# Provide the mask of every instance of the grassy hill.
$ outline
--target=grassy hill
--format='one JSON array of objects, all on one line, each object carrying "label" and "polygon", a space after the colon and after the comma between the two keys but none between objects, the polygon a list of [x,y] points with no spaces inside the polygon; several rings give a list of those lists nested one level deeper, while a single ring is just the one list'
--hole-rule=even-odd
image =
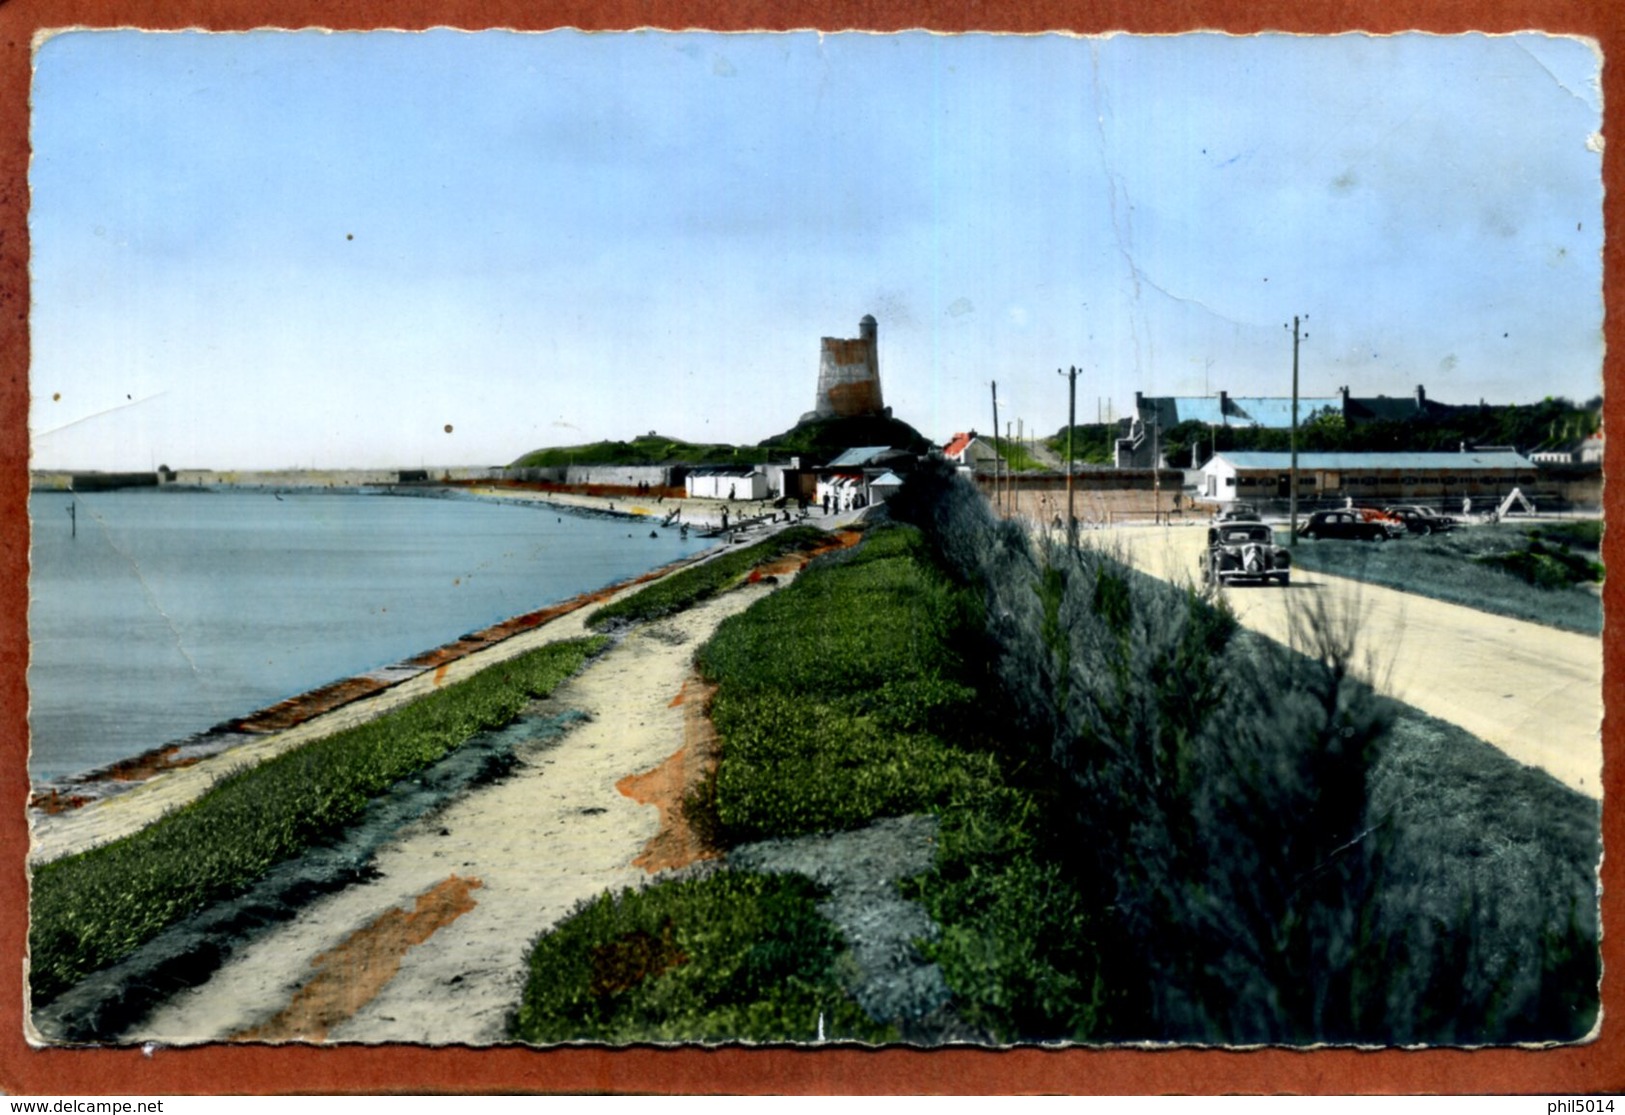
[{"label": "grassy hill", "polygon": [[776,455],[801,455],[816,459],[834,457],[847,448],[885,445],[918,453],[924,453],[933,444],[916,429],[902,420],[888,416],[821,419],[802,422],[782,433],[761,442],[759,447],[772,450]]},{"label": "grassy hill", "polygon": [[699,465],[753,464],[800,455],[813,461],[826,460],[851,447],[885,445],[923,453],[932,443],[908,423],[886,416],[819,420],[801,423],[756,445],[737,446],[717,443],[693,443],[652,433],[626,441],[601,441],[588,444],[537,449],[515,460],[509,467],[520,468],[580,465],[652,465],[681,463]]},{"label": "grassy hill", "polygon": [[647,465],[676,463],[699,464],[753,464],[770,460],[771,452],[760,446],[737,446],[715,443],[694,443],[654,434],[625,441],[601,441],[588,444],[537,449],[515,460],[510,466],[516,468],[543,467],[565,467],[571,465]]}]

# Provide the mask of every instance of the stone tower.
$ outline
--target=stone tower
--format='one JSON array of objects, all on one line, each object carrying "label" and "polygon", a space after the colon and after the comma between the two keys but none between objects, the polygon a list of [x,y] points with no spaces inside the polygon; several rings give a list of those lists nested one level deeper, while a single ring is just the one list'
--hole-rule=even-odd
[{"label": "stone tower", "polygon": [[881,415],[885,413],[878,369],[877,321],[867,314],[860,322],[858,339],[821,338],[819,378],[814,410],[806,418],[840,418]]}]

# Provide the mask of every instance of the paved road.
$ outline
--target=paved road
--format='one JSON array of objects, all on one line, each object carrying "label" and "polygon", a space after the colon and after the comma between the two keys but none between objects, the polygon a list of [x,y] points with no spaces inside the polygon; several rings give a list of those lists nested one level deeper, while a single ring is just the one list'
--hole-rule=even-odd
[{"label": "paved road", "polygon": [[[1232,586],[1225,593],[1242,624],[1287,644],[1292,642],[1292,616],[1321,603],[1337,614],[1357,616],[1375,660],[1364,673],[1381,690],[1429,714],[1461,726],[1521,762],[1540,767],[1574,789],[1593,797],[1601,797],[1602,640],[1329,575],[1297,570],[1291,586]],[[1122,545],[1129,560],[1143,570],[1171,580],[1193,580],[1206,531],[1199,525],[1123,527],[1086,536]]]}]

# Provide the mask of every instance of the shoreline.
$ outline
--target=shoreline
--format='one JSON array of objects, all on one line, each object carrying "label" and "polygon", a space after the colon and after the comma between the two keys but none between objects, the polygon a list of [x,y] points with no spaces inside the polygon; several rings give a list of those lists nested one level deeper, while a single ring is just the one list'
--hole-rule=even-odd
[{"label": "shoreline", "polygon": [[29,809],[53,815],[104,801],[171,770],[182,769],[259,737],[299,726],[318,717],[383,692],[430,671],[434,671],[587,606],[604,602],[622,591],[645,584],[714,555],[717,546],[641,574],[502,621],[401,660],[330,682],[220,723],[198,733],[151,747],[134,755],[75,774],[32,782]]},{"label": "shoreline", "polygon": [[725,552],[721,544],[640,574],[497,623],[401,661],[332,682],[230,720],[195,735],[157,745],[138,754],[72,776],[32,783],[28,810],[31,834],[29,862],[36,865],[84,850],[134,831],[162,812],[187,804],[244,763],[251,765],[374,717],[453,681],[538,646],[585,635],[587,610]]},{"label": "shoreline", "polygon": [[[164,740],[135,753],[64,775],[30,780],[28,811],[54,814],[74,810],[118,794],[169,770],[184,768],[269,732],[297,725],[319,715],[376,694],[437,667],[615,593],[703,559],[718,548],[714,546],[627,579],[611,583],[496,622],[453,640],[356,674],[337,678],[184,736]],[[203,495],[226,491],[354,496],[394,496],[410,498],[471,499],[534,507],[542,503],[584,518],[634,518],[639,516],[593,505],[586,496],[581,503],[502,498],[463,486],[437,483],[396,490],[386,485],[339,488],[310,485],[291,489],[279,485],[251,484],[156,487],[133,491]],[[68,496],[82,494],[63,489],[35,488],[39,492]]]},{"label": "shoreline", "polygon": [[[28,810],[31,837],[28,863],[37,865],[114,840],[139,829],[164,812],[187,805],[242,765],[252,765],[367,720],[496,663],[543,645],[591,634],[584,624],[591,605],[603,604],[726,552],[730,544],[754,541],[792,524],[781,521],[743,526],[706,549],[632,577],[500,622],[402,661],[333,682],[225,722],[197,735],[161,744],[134,756],[65,778],[32,784]],[[577,514],[601,514],[634,519],[649,515],[646,508],[605,507],[621,500],[575,495],[570,502],[552,500],[553,492],[515,501],[546,505]],[[832,529],[861,513],[817,519],[817,525]],[[472,498],[491,498],[476,491]]]}]

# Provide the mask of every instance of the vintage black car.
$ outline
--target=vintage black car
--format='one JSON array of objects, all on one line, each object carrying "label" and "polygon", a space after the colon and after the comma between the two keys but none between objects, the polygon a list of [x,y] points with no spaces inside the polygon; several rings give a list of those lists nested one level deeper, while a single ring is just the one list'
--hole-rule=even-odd
[{"label": "vintage black car", "polygon": [[1304,539],[1347,539],[1367,541],[1387,541],[1390,537],[1390,525],[1381,521],[1368,521],[1356,510],[1315,511],[1303,526],[1299,528],[1298,534]]},{"label": "vintage black car", "polygon": [[1242,503],[1236,503],[1217,512],[1214,517],[1215,522],[1221,523],[1234,521],[1257,522],[1261,519],[1259,511],[1250,504]]},{"label": "vintage black car", "polygon": [[1453,517],[1440,514],[1430,508],[1417,505],[1401,505],[1386,508],[1384,512],[1403,521],[1409,533],[1428,534],[1448,531],[1456,528],[1457,522]]},{"label": "vintage black car", "polygon": [[1275,580],[1284,585],[1290,582],[1291,557],[1288,550],[1275,544],[1272,528],[1262,522],[1224,522],[1209,528],[1207,546],[1199,560],[1203,582],[1223,584],[1244,580],[1262,581]]}]

